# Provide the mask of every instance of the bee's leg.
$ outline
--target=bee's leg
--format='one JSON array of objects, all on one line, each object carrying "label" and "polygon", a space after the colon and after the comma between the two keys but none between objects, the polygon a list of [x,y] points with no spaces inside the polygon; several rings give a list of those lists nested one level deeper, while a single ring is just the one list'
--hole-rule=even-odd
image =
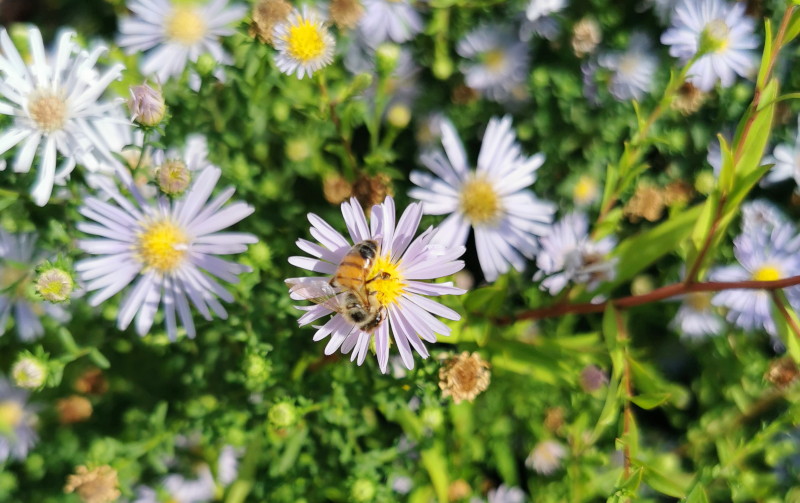
[{"label": "bee's leg", "polygon": [[364,283],[368,284],[375,280],[380,279],[387,280],[391,278],[391,275],[385,272],[384,272],[377,274],[368,280]]}]

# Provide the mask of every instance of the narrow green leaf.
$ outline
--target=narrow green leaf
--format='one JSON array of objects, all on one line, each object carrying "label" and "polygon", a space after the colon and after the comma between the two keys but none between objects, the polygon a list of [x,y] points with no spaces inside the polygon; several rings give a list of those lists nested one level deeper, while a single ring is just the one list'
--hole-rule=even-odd
[{"label": "narrow green leaf", "polygon": [[719,184],[724,193],[726,193],[730,191],[733,185],[734,177],[734,167],[733,154],[730,147],[725,138],[722,134],[717,134],[722,158],[722,164],[719,177]]},{"label": "narrow green leaf", "polygon": [[88,355],[91,360],[101,369],[107,369],[111,367],[110,363],[104,355],[96,348],[92,348]]},{"label": "narrow green leaf", "polygon": [[667,402],[670,397],[670,393],[649,393],[645,394],[641,394],[633,397],[630,400],[640,408],[648,410],[653,409]]},{"label": "narrow green leaf", "polygon": [[672,497],[679,498],[685,497],[688,489],[693,480],[692,476],[682,473],[675,473],[665,474],[647,465],[644,471],[644,481],[654,490],[658,492]]},{"label": "narrow green leaf", "polygon": [[[772,24],[770,20],[766,18],[765,23],[765,42],[763,54],[761,60],[761,64],[758,72],[757,87],[763,88],[769,67],[769,62],[773,44],[772,28]],[[800,30],[800,23],[797,22],[797,16],[795,15],[790,23],[787,33],[786,43],[797,35],[797,31],[789,38],[788,36],[794,28],[795,29]]]},{"label": "narrow green leaf", "polygon": [[686,498],[685,503],[710,503],[704,489],[699,485],[695,485]]},{"label": "narrow green leaf", "polygon": [[[780,338],[786,347],[789,354],[796,363],[800,363],[800,342],[789,322],[781,312],[774,300],[771,306],[772,316],[774,321]],[[795,311],[788,302],[783,291],[778,291],[777,294],[778,299],[790,320],[794,322],[795,326],[800,327],[800,319]]]}]

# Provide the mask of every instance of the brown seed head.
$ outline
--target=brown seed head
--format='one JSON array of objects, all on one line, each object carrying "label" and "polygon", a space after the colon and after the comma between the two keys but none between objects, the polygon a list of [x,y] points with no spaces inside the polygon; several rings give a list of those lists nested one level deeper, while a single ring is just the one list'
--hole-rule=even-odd
[{"label": "brown seed head", "polygon": [[448,489],[448,501],[459,501],[464,500],[469,497],[472,492],[470,485],[463,479],[457,479],[451,483]]},{"label": "brown seed head", "polygon": [[353,185],[340,175],[329,175],[323,181],[323,191],[325,199],[331,204],[338,205],[351,197],[353,190]]},{"label": "brown seed head", "polygon": [[678,90],[671,104],[672,108],[685,116],[695,113],[703,104],[707,95],[701,90],[689,82],[685,82]]},{"label": "brown seed head", "polygon": [[765,375],[765,379],[774,385],[779,388],[785,388],[794,382],[800,374],[800,370],[795,362],[789,357],[784,357],[772,361]]},{"label": "brown seed head", "polygon": [[353,196],[357,198],[363,209],[367,212],[375,205],[382,203],[387,196],[394,194],[389,176],[382,174],[378,174],[374,176],[363,175],[358,178],[353,185]]},{"label": "brown seed head", "polygon": [[596,20],[590,17],[587,17],[580,20],[574,25],[571,43],[573,51],[577,57],[581,58],[589,53],[593,52],[602,39],[602,35],[600,27]]},{"label": "brown seed head", "polygon": [[453,103],[457,105],[467,105],[474,102],[480,97],[480,93],[476,90],[464,84],[460,84],[453,89],[451,98]]},{"label": "brown seed head", "polygon": [[448,359],[439,370],[439,385],[443,397],[451,396],[456,404],[464,400],[473,401],[477,395],[486,390],[490,383],[491,372],[489,363],[482,359],[478,353],[463,352],[459,355]]},{"label": "brown seed head", "polygon": [[91,403],[87,398],[77,395],[73,395],[58,400],[56,406],[61,424],[71,424],[86,421],[91,417],[93,410]]},{"label": "brown seed head", "polygon": [[695,194],[693,187],[688,183],[682,180],[675,180],[666,186],[663,192],[665,204],[670,207],[683,205],[689,202]]},{"label": "brown seed head", "polygon": [[102,371],[98,368],[89,368],[75,381],[74,386],[75,390],[81,393],[85,394],[100,395],[105,394],[108,390],[108,383]]},{"label": "brown seed head", "polygon": [[661,218],[665,204],[664,195],[661,189],[643,183],[638,185],[633,197],[629,200],[623,209],[624,214],[631,222],[636,223],[642,218],[652,222],[659,220]]},{"label": "brown seed head", "polygon": [[561,407],[553,407],[547,409],[544,421],[544,426],[550,431],[554,433],[561,429],[564,423],[564,409]]},{"label": "brown seed head", "polygon": [[331,18],[339,29],[345,30],[348,29],[353,29],[364,14],[364,8],[360,0],[332,0],[330,4],[329,13]]},{"label": "brown seed head", "polygon": [[79,466],[76,470],[75,474],[69,475],[64,491],[68,493],[76,492],[77,494],[84,503],[110,503],[116,501],[120,496],[119,486],[117,472],[111,467],[107,465],[103,465],[90,470],[85,466]]},{"label": "brown seed head", "polygon": [[286,19],[289,14],[292,10],[292,6],[284,0],[261,0],[254,8],[252,16],[254,21],[249,30],[250,35],[256,37],[266,43],[272,44],[273,28],[280,22]]}]

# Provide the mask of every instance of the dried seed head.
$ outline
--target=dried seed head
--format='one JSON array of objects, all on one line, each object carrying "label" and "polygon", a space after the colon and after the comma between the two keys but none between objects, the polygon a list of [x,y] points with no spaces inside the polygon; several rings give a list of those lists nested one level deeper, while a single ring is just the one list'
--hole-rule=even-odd
[{"label": "dried seed head", "polygon": [[534,448],[526,459],[525,463],[527,467],[543,475],[550,475],[561,467],[561,461],[567,454],[566,448],[560,443],[554,440],[547,440],[538,443]]},{"label": "dried seed head", "polygon": [[794,382],[800,374],[800,370],[795,362],[789,357],[784,357],[772,361],[765,375],[765,379],[780,389],[788,386]]},{"label": "dried seed head", "polygon": [[98,368],[89,368],[75,381],[74,386],[75,390],[83,394],[102,395],[108,391],[108,383],[102,371]]},{"label": "dried seed head", "polygon": [[482,359],[478,353],[463,352],[459,355],[448,359],[439,370],[439,385],[443,397],[451,396],[456,404],[464,400],[472,401],[482,392],[486,390],[490,383],[491,372],[489,363]]},{"label": "dried seed head", "polygon": [[558,432],[564,424],[564,409],[561,407],[552,407],[547,409],[544,421],[545,428],[554,433]]},{"label": "dried seed head", "polygon": [[472,492],[470,485],[463,479],[457,479],[451,483],[448,489],[448,501],[458,501],[465,500],[469,497]]},{"label": "dried seed head", "polygon": [[573,32],[571,42],[572,49],[576,56],[580,58],[594,51],[602,39],[602,35],[600,27],[596,20],[590,17],[586,17],[578,21],[573,27]]},{"label": "dried seed head", "polygon": [[671,104],[672,108],[685,116],[695,113],[703,104],[707,95],[701,90],[689,82],[685,82],[678,90]]},{"label": "dried seed head", "polygon": [[695,194],[694,190],[690,184],[682,180],[675,180],[667,185],[664,189],[663,193],[664,197],[664,201],[667,206],[679,206],[684,205],[690,201]]},{"label": "dried seed head", "polygon": [[664,195],[661,189],[642,183],[640,183],[636,188],[634,195],[627,203],[623,209],[624,214],[631,222],[635,223],[643,218],[652,222],[659,220],[661,218],[665,204]]},{"label": "dried seed head", "polygon": [[329,13],[331,18],[340,30],[354,29],[364,13],[364,8],[360,0],[332,0],[330,4]]},{"label": "dried seed head", "polygon": [[93,410],[92,406],[89,400],[84,397],[76,395],[72,395],[58,400],[56,406],[61,424],[71,424],[86,421],[91,417]]},{"label": "dried seed head", "polygon": [[253,22],[250,28],[250,35],[256,37],[266,43],[272,44],[273,30],[276,24],[286,19],[289,14],[292,10],[292,5],[284,0],[261,0],[254,8],[252,16]]},{"label": "dried seed head", "polygon": [[117,473],[113,468],[107,465],[103,465],[90,470],[85,466],[77,467],[76,472],[68,477],[66,485],[64,489],[65,493],[76,493],[84,503],[110,503],[116,501],[120,496],[119,485]]},{"label": "dried seed head", "polygon": [[391,184],[391,179],[386,174],[379,174],[374,176],[363,175],[359,177],[353,185],[353,196],[357,198],[362,207],[367,213],[375,205],[382,203],[387,196],[394,194]]},{"label": "dried seed head", "polygon": [[325,199],[331,204],[338,205],[351,197],[353,190],[352,184],[339,175],[329,175],[323,181],[323,191]]}]

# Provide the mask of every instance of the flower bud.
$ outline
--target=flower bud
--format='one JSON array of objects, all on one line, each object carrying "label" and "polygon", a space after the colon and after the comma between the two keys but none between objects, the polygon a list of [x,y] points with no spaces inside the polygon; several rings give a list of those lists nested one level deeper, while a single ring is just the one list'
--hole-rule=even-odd
[{"label": "flower bud", "polygon": [[164,193],[170,196],[177,196],[183,193],[189,186],[191,179],[190,171],[184,162],[180,160],[166,160],[157,170],[156,177],[160,190]]},{"label": "flower bud", "polygon": [[129,109],[132,115],[132,119],[142,126],[153,127],[157,125],[164,119],[166,112],[166,106],[164,96],[159,89],[154,89],[145,83],[137,86],[131,86],[130,91],[131,97],[128,102]]},{"label": "flower bud", "polygon": [[48,370],[45,362],[31,355],[27,354],[19,357],[12,367],[11,371],[11,375],[15,385],[21,388],[33,390],[41,388],[47,380]]},{"label": "flower bud", "polygon": [[408,106],[401,104],[395,104],[388,109],[387,116],[387,120],[390,125],[399,129],[405,128],[409,123],[411,119],[411,112]]},{"label": "flower bud", "polygon": [[390,75],[396,67],[400,56],[400,48],[398,45],[390,43],[383,43],[376,49],[376,63],[379,74],[384,75]]},{"label": "flower bud", "polygon": [[280,402],[280,403],[273,405],[268,412],[268,419],[271,425],[278,428],[286,428],[293,425],[297,418],[296,409],[294,405],[288,402]]},{"label": "flower bud", "polygon": [[351,489],[351,496],[353,501],[358,502],[369,502],[374,501],[376,490],[375,484],[371,480],[362,478],[355,481]]},{"label": "flower bud", "polygon": [[53,267],[42,271],[38,274],[35,285],[36,290],[43,299],[49,302],[56,303],[65,302],[69,299],[74,287],[74,283],[70,274],[62,269]]}]

